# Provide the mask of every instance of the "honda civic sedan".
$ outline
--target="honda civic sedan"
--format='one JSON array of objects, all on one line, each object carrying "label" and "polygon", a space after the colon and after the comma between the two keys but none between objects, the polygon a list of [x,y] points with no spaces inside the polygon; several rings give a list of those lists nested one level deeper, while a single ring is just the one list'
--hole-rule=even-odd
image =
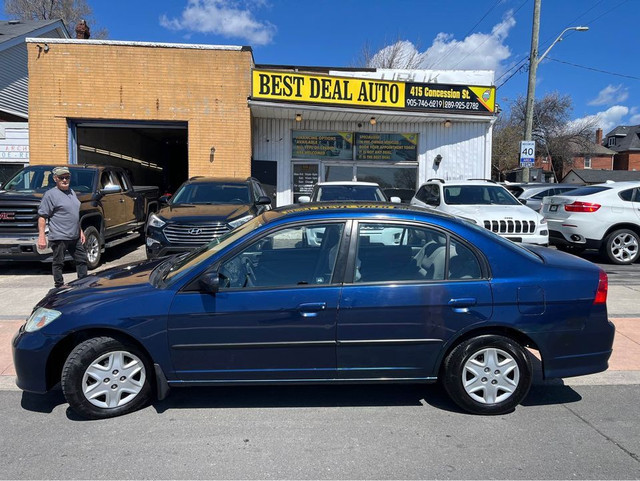
[{"label": "honda civic sedan", "polygon": [[446,214],[390,203],[317,203],[270,210],[192,253],[128,265],[94,274],[54,290],[35,306],[32,314],[13,339],[13,354],[19,388],[43,394],[59,383],[70,406],[85,418],[105,418],[131,412],[179,387],[246,384],[442,382],[449,396],[463,409],[475,414],[502,414],[513,410],[527,395],[533,377],[529,348],[538,352],[546,378],[577,376],[607,370],[615,329],[606,316],[607,276],[598,266],[571,255],[542,247],[517,245],[485,229]]}]

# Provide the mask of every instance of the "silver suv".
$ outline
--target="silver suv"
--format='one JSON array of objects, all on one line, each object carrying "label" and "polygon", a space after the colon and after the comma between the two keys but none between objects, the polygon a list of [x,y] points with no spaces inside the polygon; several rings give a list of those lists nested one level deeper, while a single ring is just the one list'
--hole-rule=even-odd
[{"label": "silver suv", "polygon": [[479,225],[488,229],[512,241],[531,244],[548,245],[549,238],[546,222],[543,216],[523,205],[503,186],[488,180],[454,180],[430,179],[420,187],[411,201],[412,205],[430,208],[475,221]]}]

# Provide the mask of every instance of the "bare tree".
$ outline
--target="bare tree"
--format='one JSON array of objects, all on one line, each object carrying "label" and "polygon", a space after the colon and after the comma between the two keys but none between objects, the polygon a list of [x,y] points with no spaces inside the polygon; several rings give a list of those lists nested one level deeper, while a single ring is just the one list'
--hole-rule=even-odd
[{"label": "bare tree", "polygon": [[[75,27],[77,23],[84,19],[90,25],[95,23],[93,19],[92,10],[86,0],[5,0],[4,8],[7,15],[23,20],[46,20],[61,19],[65,25],[71,36],[75,36]],[[108,34],[107,30],[103,28],[98,30],[94,28],[92,34],[92,38],[107,38]]]},{"label": "bare tree", "polygon": [[[590,120],[579,122],[571,122],[571,113],[573,109],[572,100],[569,95],[561,96],[558,92],[549,94],[534,103],[533,126],[533,139],[536,143],[536,153],[548,156],[551,160],[553,169],[558,180],[574,166],[574,159],[577,155],[589,153],[593,145],[593,138],[597,125],[597,120]],[[510,112],[507,117],[498,121],[494,129],[493,147],[493,158],[492,162],[494,172],[502,173],[506,170],[510,170],[517,167],[519,158],[519,142],[522,138],[526,106],[526,101],[524,97],[520,97],[511,105]],[[516,159],[507,163],[505,159]]]},{"label": "bare tree", "polygon": [[356,66],[373,68],[394,69],[416,69],[423,68],[424,54],[420,53],[418,48],[411,42],[397,38],[394,42],[389,44],[385,47],[375,53],[368,41],[361,49],[358,60],[356,62]]}]

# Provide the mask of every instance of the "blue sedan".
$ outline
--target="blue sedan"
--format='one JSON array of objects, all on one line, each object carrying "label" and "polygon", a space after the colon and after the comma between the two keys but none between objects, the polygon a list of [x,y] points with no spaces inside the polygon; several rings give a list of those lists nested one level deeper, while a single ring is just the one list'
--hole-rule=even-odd
[{"label": "blue sedan", "polygon": [[440,379],[453,401],[470,413],[499,414],[512,411],[528,394],[532,379],[529,349],[538,351],[546,378],[577,376],[607,370],[615,331],[607,316],[606,302],[608,282],[605,273],[591,262],[547,248],[515,244],[471,223],[443,214],[397,204],[322,204],[284,207],[267,212],[200,249],[187,254],[124,266],[98,273],[51,291],[37,306],[12,341],[18,387],[42,394],[60,383],[67,401],[76,412],[88,418],[106,418],[137,410],[155,398],[163,399],[171,388],[209,385],[374,382],[434,382]]}]

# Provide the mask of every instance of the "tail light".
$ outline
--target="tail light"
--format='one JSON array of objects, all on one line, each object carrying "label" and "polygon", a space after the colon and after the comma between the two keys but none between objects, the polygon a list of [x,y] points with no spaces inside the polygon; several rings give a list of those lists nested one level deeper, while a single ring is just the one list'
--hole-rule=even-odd
[{"label": "tail light", "polygon": [[596,212],[601,206],[600,204],[576,201],[571,204],[565,204],[564,209],[569,212]]},{"label": "tail light", "polygon": [[600,270],[599,276],[599,280],[595,298],[593,304],[595,305],[602,304],[606,304],[608,289],[608,277],[604,270]]}]

